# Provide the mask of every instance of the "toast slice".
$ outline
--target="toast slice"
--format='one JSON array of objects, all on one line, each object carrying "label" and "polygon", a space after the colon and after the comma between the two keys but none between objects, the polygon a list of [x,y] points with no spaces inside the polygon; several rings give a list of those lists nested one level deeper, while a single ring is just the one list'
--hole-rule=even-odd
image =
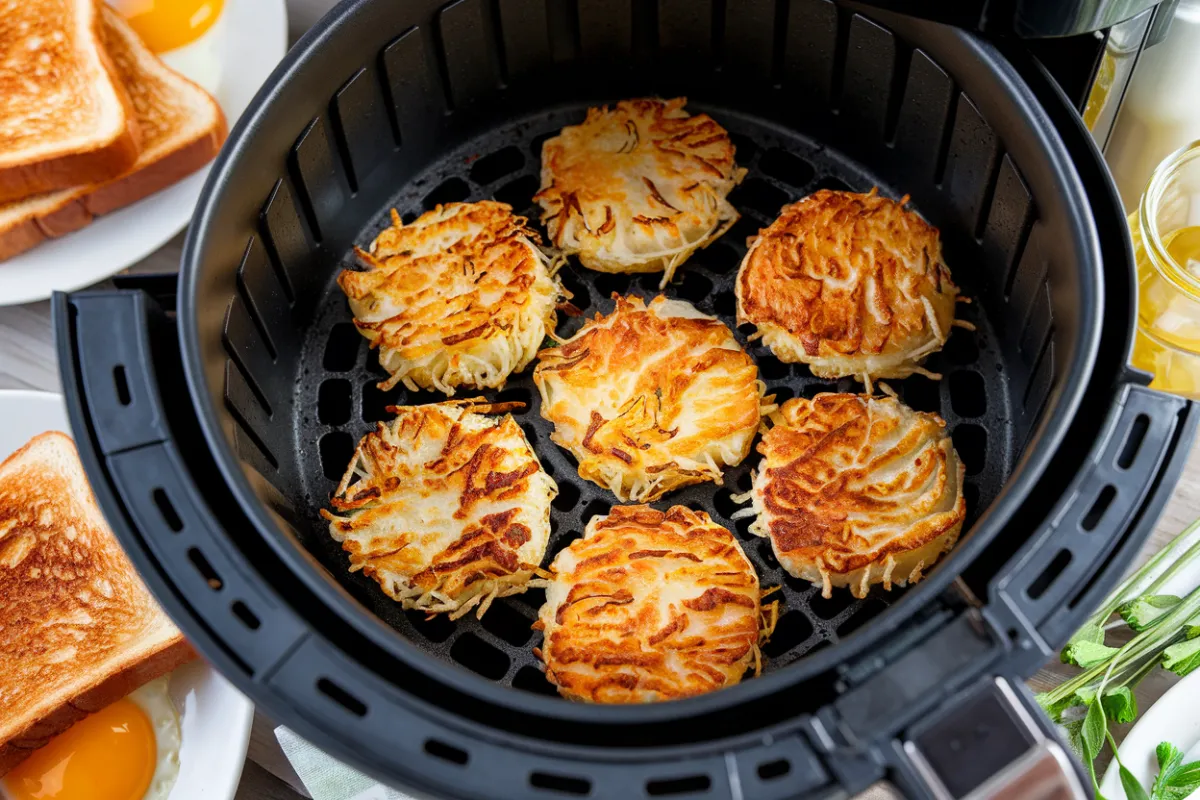
[{"label": "toast slice", "polygon": [[191,648],[145,588],[103,518],[92,495],[72,439],[63,433],[49,432],[36,437],[0,465],[0,710],[0,777],[36,749],[86,715],[100,709],[195,657]]},{"label": "toast slice", "polygon": [[101,0],[0,0],[0,203],[81,184],[107,180],[127,171],[138,157],[139,133],[131,101],[102,43]]},{"label": "toast slice", "polygon": [[131,169],[114,179],[41,195],[0,206],[0,261],[17,254],[49,238],[54,238],[84,227],[96,216],[114,211],[168,186],[194,172],[215,157],[228,132],[220,105],[204,90],[165,65],[143,43],[121,15],[105,6],[101,14],[103,43],[132,102],[141,136],[142,149]]}]

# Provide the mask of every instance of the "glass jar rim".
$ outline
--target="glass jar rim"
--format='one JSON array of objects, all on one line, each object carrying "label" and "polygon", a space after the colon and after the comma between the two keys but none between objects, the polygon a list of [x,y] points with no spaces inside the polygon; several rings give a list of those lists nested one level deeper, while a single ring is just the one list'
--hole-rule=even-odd
[{"label": "glass jar rim", "polygon": [[1200,281],[1176,262],[1163,243],[1156,220],[1159,207],[1170,181],[1181,169],[1200,157],[1200,138],[1177,149],[1163,160],[1155,169],[1147,187],[1140,200],[1138,208],[1138,222],[1144,245],[1150,253],[1153,264],[1181,289],[1200,296]]}]

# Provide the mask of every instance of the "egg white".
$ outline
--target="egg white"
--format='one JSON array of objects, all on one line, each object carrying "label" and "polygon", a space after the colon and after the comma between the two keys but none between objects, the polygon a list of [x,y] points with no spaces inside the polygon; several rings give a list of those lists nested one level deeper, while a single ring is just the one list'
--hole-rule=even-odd
[{"label": "egg white", "polygon": [[180,47],[158,54],[163,62],[200,86],[219,99],[226,48],[226,19],[228,15],[223,11],[209,29],[194,41]]},{"label": "egg white", "polygon": [[150,682],[131,693],[127,698],[141,709],[149,719],[155,736],[157,757],[154,775],[142,800],[167,800],[179,774],[180,764],[181,731],[180,718],[168,691],[169,674]]}]

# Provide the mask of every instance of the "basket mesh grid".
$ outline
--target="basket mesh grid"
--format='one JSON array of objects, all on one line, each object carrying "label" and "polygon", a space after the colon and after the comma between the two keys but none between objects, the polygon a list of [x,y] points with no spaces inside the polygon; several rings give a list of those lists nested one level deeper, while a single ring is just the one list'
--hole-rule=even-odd
[{"label": "basket mesh grid", "polygon": [[[481,621],[470,614],[456,621],[401,610],[369,578],[348,573],[346,557],[317,516],[347,466],[356,441],[387,417],[386,406],[437,402],[442,395],[398,388],[384,393],[375,386],[386,374],[352,324],[344,295],[331,283],[307,338],[297,406],[308,410],[295,421],[304,493],[297,506],[307,511],[299,532],[306,546],[355,597],[416,645],[493,680],[524,690],[555,695],[531,650],[541,639],[530,628],[545,597],[541,589],[497,600]],[[707,110],[732,133],[746,178],[729,197],[743,217],[727,235],[687,261],[664,294],[687,300],[728,324],[759,366],[760,376],[779,401],[826,391],[862,391],[854,380],[829,381],[813,377],[804,365],[785,365],[735,327],[734,279],[748,238],[770,222],[782,206],[821,188],[866,190],[877,183],[856,164],[794,132],[755,118],[692,104],[689,111]],[[917,376],[889,383],[912,408],[942,414],[965,465],[968,527],[1000,490],[1012,467],[1013,440],[1007,379],[998,343],[978,302],[959,305],[959,317],[975,324],[976,332],[955,328],[945,349],[925,362],[928,368],[945,376],[940,382]],[[706,484],[677,491],[653,505],[662,509],[679,503],[703,511],[734,532],[757,570],[763,587],[780,586],[781,616],[773,637],[764,647],[764,672],[778,669],[860,627],[900,594],[877,587],[861,602],[842,589],[825,601],[816,587],[787,575],[777,564],[768,541],[748,533],[749,519],[732,522],[733,494],[747,490],[759,455],[755,451],[739,466],[726,469],[724,485]],[[538,190],[541,143],[564,125],[581,121],[585,108],[573,106],[500,126],[447,155],[397,192],[392,204],[408,222],[439,203],[495,198],[537,222],[532,196]],[[458,393],[527,403],[515,416],[560,489],[551,514],[552,532],[544,565],[582,532],[591,516],[607,513],[616,500],[608,491],[578,477],[575,459],[549,440],[551,425],[541,418],[530,366],[499,391]],[[572,258],[561,277],[586,317],[611,311],[613,292],[650,298],[659,293],[660,274],[618,275],[590,272]],[[363,248],[389,223],[387,207],[357,237]],[[968,296],[974,294],[969,266],[949,263],[955,278]],[[559,315],[558,334],[569,337],[583,324],[584,318]],[[880,191],[896,198],[901,194],[880,183]],[[353,257],[347,252],[342,264],[352,267]]]}]

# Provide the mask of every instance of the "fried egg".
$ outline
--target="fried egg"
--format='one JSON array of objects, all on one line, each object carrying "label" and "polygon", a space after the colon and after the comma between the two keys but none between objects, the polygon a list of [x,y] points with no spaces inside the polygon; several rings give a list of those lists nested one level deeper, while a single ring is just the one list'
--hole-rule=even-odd
[{"label": "fried egg", "polygon": [[734,164],[735,149],[726,130],[706,114],[689,115],[684,109],[686,98],[625,100],[612,107],[590,108],[583,124],[567,127],[543,144],[540,191],[534,197],[543,210],[542,220],[555,247],[578,256],[585,267],[604,272],[663,272],[663,288],[692,253],[719,238],[740,216],[726,198],[746,172]]},{"label": "fried egg", "polygon": [[954,321],[958,291],[943,260],[938,230],[906,207],[907,196],[898,202],[878,195],[874,189],[867,194],[822,190],[784,208],[777,219],[754,239],[740,267],[735,286],[738,324],[752,323],[764,342],[781,361],[807,363],[813,374],[821,378],[858,377],[870,388],[872,378],[904,378],[916,373],[937,377],[920,367],[921,360],[944,346]]},{"label": "fried egg", "polygon": [[864,597],[871,586],[882,582],[885,589],[918,581],[939,556],[954,546],[963,526],[966,510],[963,488],[964,467],[939,416],[915,411],[892,397],[826,393],[812,399],[798,398],[785,402],[772,417],[774,424],[764,435],[758,449],[762,456],[749,497],[753,507],[736,512],[734,517],[755,516],[749,531],[769,538],[777,560],[792,576],[821,585],[824,598],[832,597],[832,588],[848,586],[855,597]]},{"label": "fried egg", "polygon": [[224,0],[108,0],[126,18],[144,43],[169,66],[200,85],[211,94],[217,94],[222,79],[226,28],[223,10]]},{"label": "fried egg", "polygon": [[5,800],[166,800],[178,776],[181,732],[179,715],[168,693],[169,676],[164,676],[144,685],[126,697],[84,718],[34,752],[5,776],[0,794]]},{"label": "fried egg", "polygon": [[761,596],[757,574],[733,535],[701,512],[677,505],[664,512],[643,505],[614,507],[609,515],[591,518],[583,535],[558,554],[552,565],[544,603],[534,627],[544,630],[543,644],[535,653],[544,661],[547,678],[569,699],[600,703],[638,703],[677,699],[736,685],[758,657]]},{"label": "fried egg", "polygon": [[505,412],[521,403],[491,404],[477,398],[418,406],[392,407],[395,418],[364,437],[331,501],[333,512],[322,510],[332,536],[349,555],[350,570],[374,579],[388,596],[409,608],[460,617],[476,606],[481,617],[495,598],[524,592],[543,560],[550,532],[550,506],[558,487],[545,471],[518,424]]},{"label": "fried egg", "polygon": [[650,502],[682,486],[703,482],[722,482],[722,468],[740,463],[748,454],[760,424],[765,386],[758,378],[758,368],[722,322],[701,312],[687,302],[657,297],[647,306],[640,297],[615,297],[616,309],[605,317],[598,314],[561,346],[541,349],[533,377],[542,398],[541,415],[555,425],[551,439],[576,457],[580,476],[612,491],[621,501]]},{"label": "fried egg", "polygon": [[411,390],[437,390],[452,396],[458,387],[501,388],[511,374],[526,368],[555,324],[558,301],[568,296],[556,274],[560,264],[538,248],[539,236],[506,204],[490,201],[441,205],[406,225],[393,209],[391,226],[378,235],[367,251],[355,249],[367,271],[342,271],[337,281],[348,298],[355,324],[373,348],[378,346],[380,363],[392,377],[379,385],[386,390],[401,382]]}]

